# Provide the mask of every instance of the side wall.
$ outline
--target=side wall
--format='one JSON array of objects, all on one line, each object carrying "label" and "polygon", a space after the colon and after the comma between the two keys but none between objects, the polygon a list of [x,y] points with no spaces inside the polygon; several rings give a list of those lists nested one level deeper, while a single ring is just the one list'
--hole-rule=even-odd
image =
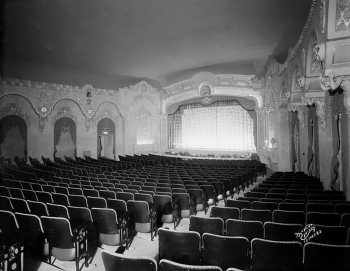
[{"label": "side wall", "polygon": [[[81,87],[28,81],[15,79],[5,79],[0,82],[0,119],[9,115],[16,115],[24,119],[28,128],[28,155],[34,158],[47,157],[52,158],[54,150],[54,125],[57,119],[64,117],[68,117],[74,120],[77,128],[77,156],[88,155],[96,158],[97,152],[97,122],[105,117],[109,118],[114,122],[116,138],[115,143],[116,155],[140,153],[160,152],[161,138],[159,126],[161,121],[161,92],[143,81],[135,85],[117,90],[97,89],[89,85]],[[142,124],[146,133],[138,128]],[[144,136],[148,137],[146,141],[141,140]]]}]

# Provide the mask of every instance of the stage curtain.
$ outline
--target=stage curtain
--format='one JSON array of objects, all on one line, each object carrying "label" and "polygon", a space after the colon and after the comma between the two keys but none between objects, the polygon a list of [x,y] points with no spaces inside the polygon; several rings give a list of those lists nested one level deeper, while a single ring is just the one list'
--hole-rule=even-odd
[{"label": "stage curtain", "polygon": [[168,145],[170,149],[179,148],[183,149],[204,150],[256,152],[256,115],[255,110],[248,110],[236,100],[227,100],[225,101],[218,101],[208,105],[197,103],[188,104],[180,106],[174,113],[168,115],[168,136],[169,143]]}]

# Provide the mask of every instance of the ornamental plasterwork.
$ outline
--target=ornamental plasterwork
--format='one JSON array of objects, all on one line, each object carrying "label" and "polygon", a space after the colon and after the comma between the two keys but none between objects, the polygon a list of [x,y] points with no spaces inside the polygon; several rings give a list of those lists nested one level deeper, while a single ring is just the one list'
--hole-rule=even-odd
[{"label": "ornamental plasterwork", "polygon": [[[52,112],[55,105],[62,100],[70,100],[77,104],[86,120],[86,128],[89,129],[91,122],[95,116],[96,112],[100,105],[106,102],[111,102],[117,104],[117,100],[122,100],[126,107],[133,102],[132,100],[138,95],[147,96],[148,100],[153,102],[158,101],[160,107],[160,90],[154,88],[146,82],[142,81],[132,86],[118,90],[112,90],[95,88],[91,85],[86,85],[82,87],[67,85],[42,82],[37,82],[28,80],[5,78],[0,81],[0,92],[2,95],[7,94],[11,94],[22,95],[28,98],[35,112],[39,118],[39,127],[41,131],[44,129],[47,118]],[[121,97],[125,94],[125,100]],[[127,111],[125,107],[122,111]]]},{"label": "ornamental plasterwork", "polygon": [[255,80],[253,75],[221,74],[213,74],[208,72],[204,72],[196,75],[191,78],[171,85],[164,88],[167,94],[167,96],[171,96],[177,94],[195,89],[198,89],[200,85],[204,82],[213,87],[223,86],[223,87],[227,86],[241,88],[253,88],[255,83],[254,79]]},{"label": "ornamental plasterwork", "polygon": [[337,0],[336,3],[336,7],[335,26],[335,31],[337,32],[342,31],[346,31],[350,30],[350,0]]},{"label": "ornamental plasterwork", "polygon": [[1,107],[0,112],[0,118],[7,117],[5,116],[11,115],[15,115],[20,117],[25,120],[25,121],[28,126],[29,122],[29,118],[27,114],[23,112],[21,108],[19,107],[17,103],[14,102],[12,103],[5,104],[5,106]]},{"label": "ornamental plasterwork", "polygon": [[311,47],[312,53],[311,51],[310,71],[313,74],[321,74],[323,71],[323,67],[324,63],[323,63],[325,56],[325,49],[323,44],[318,44],[316,33],[313,33],[311,43],[312,41]]},{"label": "ornamental plasterwork", "polygon": [[305,95],[302,99],[302,103],[306,105],[311,105],[315,104],[316,106],[316,113],[318,117],[319,123],[321,127],[321,128],[325,129],[327,125],[326,116],[325,97],[325,93],[323,92],[308,92],[310,93],[305,93]]}]

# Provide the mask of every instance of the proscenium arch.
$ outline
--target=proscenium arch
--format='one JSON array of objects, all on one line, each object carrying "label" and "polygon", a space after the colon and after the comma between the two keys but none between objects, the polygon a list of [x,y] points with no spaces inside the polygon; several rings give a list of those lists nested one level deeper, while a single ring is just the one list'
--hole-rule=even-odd
[{"label": "proscenium arch", "polygon": [[[17,115],[8,115],[0,118],[0,157],[3,157],[4,153],[8,152],[12,154],[10,157],[4,157],[7,158],[14,159],[15,157],[22,158],[26,159],[28,151],[28,128],[25,120],[21,117]],[[14,142],[5,142],[11,145],[7,146],[12,149],[7,150],[3,150],[3,143],[6,139],[9,140],[14,140]],[[13,131],[16,133],[17,132],[20,134],[15,134],[8,138],[7,137],[7,132],[11,132],[13,128],[18,128],[17,131]],[[23,145],[23,149],[15,149],[21,147],[21,138]],[[20,154],[18,155],[12,155],[14,154]],[[15,136],[20,136],[18,137]]]},{"label": "proscenium arch", "polygon": [[[226,86],[213,86],[213,91],[211,96],[220,96],[233,97],[231,98],[238,97],[245,98],[254,100],[256,104],[257,109],[261,109],[263,106],[263,99],[260,93],[251,88],[241,88]],[[195,98],[199,98],[197,89],[193,89],[188,91],[173,95],[169,97],[163,101],[162,110],[162,114],[167,114],[169,107],[175,104],[180,104]]]}]

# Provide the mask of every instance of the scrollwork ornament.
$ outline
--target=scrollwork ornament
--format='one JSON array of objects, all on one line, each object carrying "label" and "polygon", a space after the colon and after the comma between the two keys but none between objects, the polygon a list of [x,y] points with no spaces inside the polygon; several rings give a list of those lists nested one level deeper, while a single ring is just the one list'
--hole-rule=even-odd
[{"label": "scrollwork ornament", "polygon": [[342,81],[340,78],[337,78],[332,70],[326,70],[322,76],[321,74],[320,81],[320,85],[323,91],[333,91],[337,89],[341,85]]}]

